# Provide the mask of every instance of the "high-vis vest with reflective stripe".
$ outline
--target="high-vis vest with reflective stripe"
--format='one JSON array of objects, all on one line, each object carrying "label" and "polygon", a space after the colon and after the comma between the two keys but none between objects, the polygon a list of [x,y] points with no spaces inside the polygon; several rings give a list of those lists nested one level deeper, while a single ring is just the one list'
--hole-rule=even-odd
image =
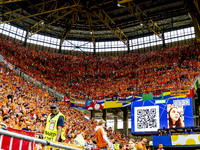
[{"label": "high-vis vest with reflective stripe", "polygon": [[[61,113],[59,112],[57,115],[52,118],[51,117],[50,118],[51,114],[47,117],[46,126],[43,139],[50,140],[50,141],[54,141],[56,140],[57,132],[58,131],[57,126],[58,120],[60,116],[64,116],[63,117],[65,121],[65,116]],[[62,129],[61,135],[61,139],[64,140],[65,140],[65,136],[64,127]]]},{"label": "high-vis vest with reflective stripe", "polygon": [[115,150],[119,150],[120,148],[119,149],[119,145],[120,144],[116,143],[114,145]]}]

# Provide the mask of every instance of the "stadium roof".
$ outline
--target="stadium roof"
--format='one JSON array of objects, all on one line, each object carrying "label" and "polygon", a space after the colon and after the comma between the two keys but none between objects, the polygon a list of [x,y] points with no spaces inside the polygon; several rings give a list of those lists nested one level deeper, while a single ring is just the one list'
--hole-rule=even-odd
[{"label": "stadium roof", "polygon": [[148,34],[154,33],[161,37],[163,31],[170,30],[174,28],[182,28],[185,26],[192,26],[193,22],[188,13],[189,9],[187,2],[184,0],[66,0],[4,0],[0,5],[1,9],[0,16],[2,23],[9,23],[24,29],[30,32],[29,37],[36,33],[47,35],[59,38],[63,40],[67,39],[94,41],[120,40],[127,45],[128,39]]}]

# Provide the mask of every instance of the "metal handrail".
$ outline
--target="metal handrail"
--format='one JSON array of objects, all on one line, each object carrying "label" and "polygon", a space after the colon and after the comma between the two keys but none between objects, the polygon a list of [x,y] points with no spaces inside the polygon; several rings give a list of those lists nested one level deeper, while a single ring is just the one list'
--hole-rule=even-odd
[{"label": "metal handrail", "polygon": [[[4,130],[0,129],[0,133],[1,137],[0,136],[0,141],[2,141],[3,136],[1,135],[3,135],[16,138],[25,140],[31,142],[37,143],[47,146],[51,146],[65,149],[74,150],[82,150],[82,149],[74,147],[69,147],[71,146],[64,145],[57,143],[51,142],[47,140],[44,140],[32,137],[25,135],[20,134],[11,132],[7,130]],[[0,147],[2,143],[3,142],[1,142]]]}]

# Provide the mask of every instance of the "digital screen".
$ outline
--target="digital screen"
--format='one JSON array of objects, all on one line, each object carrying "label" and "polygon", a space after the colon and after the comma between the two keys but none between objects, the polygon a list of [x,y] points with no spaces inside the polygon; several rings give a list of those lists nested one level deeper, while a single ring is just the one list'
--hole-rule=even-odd
[{"label": "digital screen", "polygon": [[131,104],[131,131],[132,133],[151,132],[157,132],[159,128],[160,129],[167,128],[179,128],[190,127],[194,126],[193,118],[192,99],[191,97],[187,97],[185,98],[181,98],[169,99],[159,100],[139,101],[133,101]]}]

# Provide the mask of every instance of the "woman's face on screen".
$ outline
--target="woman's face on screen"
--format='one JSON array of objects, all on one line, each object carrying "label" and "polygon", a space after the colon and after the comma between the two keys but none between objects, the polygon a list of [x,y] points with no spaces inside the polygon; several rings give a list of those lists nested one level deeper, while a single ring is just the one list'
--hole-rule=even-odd
[{"label": "woman's face on screen", "polygon": [[170,116],[172,120],[177,121],[178,120],[180,116],[179,112],[177,108],[172,108],[171,113],[170,111]]}]

